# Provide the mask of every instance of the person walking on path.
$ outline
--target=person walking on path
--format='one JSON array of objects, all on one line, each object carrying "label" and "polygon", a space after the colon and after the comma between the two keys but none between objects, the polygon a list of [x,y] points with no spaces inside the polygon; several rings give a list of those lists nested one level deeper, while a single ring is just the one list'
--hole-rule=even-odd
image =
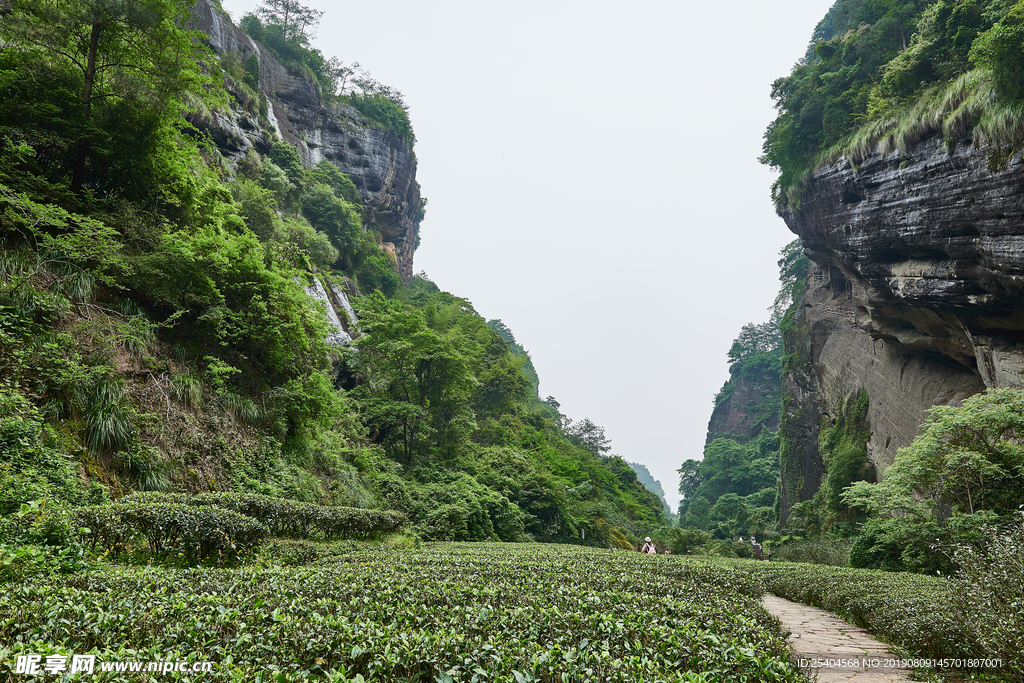
[{"label": "person walking on path", "polygon": [[655,546],[650,537],[646,537],[645,542],[640,551],[642,553],[653,554],[657,553]]}]

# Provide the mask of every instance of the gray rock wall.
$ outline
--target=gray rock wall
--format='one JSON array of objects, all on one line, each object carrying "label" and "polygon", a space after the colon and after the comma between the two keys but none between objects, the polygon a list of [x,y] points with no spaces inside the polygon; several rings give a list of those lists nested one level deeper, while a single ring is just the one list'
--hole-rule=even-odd
[{"label": "gray rock wall", "polygon": [[883,339],[906,351],[935,352],[976,371],[987,387],[1020,386],[1024,380],[1024,186],[1024,164],[1018,156],[1004,170],[988,170],[988,155],[965,140],[950,153],[933,137],[906,154],[870,157],[856,170],[844,161],[815,173],[805,191],[799,209],[780,212],[790,229],[800,237],[810,258],[819,264],[836,268],[853,284],[856,325],[876,339]]},{"label": "gray rock wall", "polygon": [[236,162],[253,148],[264,153],[269,147],[272,132],[297,148],[306,166],[311,166],[325,158],[351,177],[364,201],[367,224],[376,228],[384,240],[386,251],[394,253],[398,272],[406,283],[413,277],[413,260],[419,224],[420,193],[416,178],[416,160],[412,150],[400,139],[379,127],[350,106],[322,102],[317,84],[301,73],[295,73],[278,61],[270,50],[249,38],[208,0],[197,0],[190,25],[209,36],[208,46],[217,54],[236,53],[243,63],[254,53],[258,55],[260,67],[259,92],[267,98],[271,131],[264,130],[245,112],[214,112],[211,120],[195,121],[196,125],[210,134],[228,158]]},{"label": "gray rock wall", "polygon": [[717,438],[731,438],[743,442],[758,436],[764,427],[775,432],[779,426],[779,417],[777,413],[766,417],[758,411],[750,409],[760,405],[763,400],[772,395],[778,395],[778,378],[773,382],[764,377],[759,381],[745,377],[738,377],[736,381],[736,385],[731,395],[716,406],[709,421],[706,445]]},{"label": "gray rock wall", "polygon": [[819,486],[824,468],[816,441],[822,424],[828,424],[844,398],[865,388],[870,400],[868,454],[880,474],[893,460],[897,449],[911,444],[932,405],[954,405],[987,387],[1024,387],[1024,166],[1018,158],[1002,170],[989,170],[987,151],[976,149],[967,139],[949,153],[937,139],[926,140],[907,154],[869,157],[857,169],[844,161],[816,172],[804,190],[800,207],[779,212],[791,230],[799,236],[813,263],[810,280],[799,315],[801,368],[787,379],[787,409],[782,429],[801,449],[801,463],[789,471],[789,499],[783,501],[784,514],[793,503],[810,498]]}]

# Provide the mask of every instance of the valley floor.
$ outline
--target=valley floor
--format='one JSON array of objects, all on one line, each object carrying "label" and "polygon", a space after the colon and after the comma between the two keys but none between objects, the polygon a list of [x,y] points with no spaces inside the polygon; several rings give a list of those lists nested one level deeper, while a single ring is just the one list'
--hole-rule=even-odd
[{"label": "valley floor", "polygon": [[[180,567],[98,561],[85,570],[65,575],[40,573],[6,585],[0,596],[0,663],[0,681],[28,680],[15,672],[18,656],[67,657],[95,655],[95,674],[68,680],[123,681],[126,674],[108,671],[113,662],[212,662],[210,672],[133,673],[134,680],[249,681],[284,682],[312,678],[330,681],[449,682],[522,681],[808,681],[792,661],[784,632],[799,632],[784,614],[781,624],[762,603],[763,591],[786,592],[788,580],[804,586],[811,579],[856,584],[857,575],[837,568],[685,556],[650,556],[632,552],[547,544],[435,543],[416,548],[337,542],[284,541],[270,544],[239,568]],[[942,584],[918,577],[916,594]],[[872,580],[893,582],[893,576],[871,573]]]}]

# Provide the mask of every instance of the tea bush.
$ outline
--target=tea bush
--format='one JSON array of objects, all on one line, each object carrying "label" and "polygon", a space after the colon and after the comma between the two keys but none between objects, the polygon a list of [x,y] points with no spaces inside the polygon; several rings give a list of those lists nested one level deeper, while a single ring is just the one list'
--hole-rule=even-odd
[{"label": "tea bush", "polygon": [[215,558],[233,560],[257,547],[269,533],[267,527],[252,518],[233,511],[211,506],[202,507],[177,503],[131,500],[104,506],[90,506],[76,511],[76,518],[91,532],[94,544],[109,549],[124,548],[137,534],[145,537],[151,552],[158,557],[166,557],[178,549],[189,562]]},{"label": "tea bush", "polygon": [[768,592],[790,600],[832,611],[852,624],[865,628],[884,641],[899,646],[916,655],[931,657],[991,657],[991,652],[980,648],[972,624],[954,616],[949,582],[943,577],[785,562],[749,564],[752,573],[761,579]]},{"label": "tea bush", "polygon": [[845,567],[849,565],[849,558],[852,541],[844,539],[835,539],[823,537],[817,538],[796,540],[792,539],[784,543],[777,543],[772,545],[773,559],[791,562],[796,562]]},{"label": "tea bush", "polygon": [[261,495],[224,492],[189,495],[185,494],[163,494],[141,493],[132,494],[127,499],[143,503],[160,501],[186,504],[192,506],[213,506],[236,512],[258,520],[266,525],[272,535],[299,538],[315,537],[327,540],[347,538],[365,538],[397,530],[407,521],[404,514],[388,510],[372,510],[344,507],[324,506]]},{"label": "tea bush", "polygon": [[[1013,524],[983,528],[984,540],[977,545],[961,544],[953,548],[954,561],[961,569],[950,581],[953,618],[965,623],[970,623],[980,646],[989,656],[1003,658],[1011,669],[1024,673],[1024,623],[1021,617],[1021,607],[1024,603],[1024,557],[1021,553],[1020,540],[1024,535],[1024,512],[1018,512]],[[1020,673],[1017,680],[1024,680],[1024,674]]]},{"label": "tea bush", "polygon": [[0,596],[0,643],[16,644],[0,656],[9,661],[24,652],[97,653],[99,659],[210,660],[216,668],[202,680],[255,680],[259,674],[285,682],[305,677],[352,680],[359,674],[367,681],[712,681],[805,681],[789,662],[777,622],[759,605],[759,582],[731,567],[690,558],[539,544],[438,544],[418,550],[366,548],[346,552],[340,546],[317,564],[300,567],[249,567],[240,569],[111,567],[64,577],[40,577],[15,586]]}]

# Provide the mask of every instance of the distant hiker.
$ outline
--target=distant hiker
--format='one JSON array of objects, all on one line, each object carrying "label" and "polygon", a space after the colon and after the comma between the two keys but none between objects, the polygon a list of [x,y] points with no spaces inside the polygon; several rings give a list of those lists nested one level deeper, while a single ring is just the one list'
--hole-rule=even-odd
[{"label": "distant hiker", "polygon": [[667,554],[665,555],[671,554],[670,549],[666,548],[663,552],[663,554]]},{"label": "distant hiker", "polygon": [[657,552],[655,546],[650,537],[646,537],[645,542],[640,551],[641,553],[654,554]]},{"label": "distant hiker", "polygon": [[767,551],[767,555],[766,557],[767,561],[771,561],[772,552],[770,548],[768,548]]}]

